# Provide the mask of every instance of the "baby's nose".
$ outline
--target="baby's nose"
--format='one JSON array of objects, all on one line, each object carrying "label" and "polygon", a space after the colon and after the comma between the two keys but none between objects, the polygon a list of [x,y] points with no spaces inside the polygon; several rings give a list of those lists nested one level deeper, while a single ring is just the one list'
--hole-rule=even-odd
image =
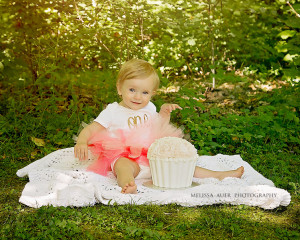
[{"label": "baby's nose", "polygon": [[137,92],[136,91],[135,98],[137,99],[141,99],[141,95],[142,97],[141,93]]}]

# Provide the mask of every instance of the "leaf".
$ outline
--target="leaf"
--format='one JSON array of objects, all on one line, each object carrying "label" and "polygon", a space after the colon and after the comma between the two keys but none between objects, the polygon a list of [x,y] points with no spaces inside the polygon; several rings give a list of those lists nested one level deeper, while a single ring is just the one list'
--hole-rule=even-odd
[{"label": "leaf", "polygon": [[286,57],[283,58],[283,60],[288,62],[291,61],[292,62],[294,58],[298,56],[298,54],[292,55],[288,54],[284,56]]},{"label": "leaf", "polygon": [[242,15],[241,14],[241,12],[237,10],[235,11],[234,11],[233,15],[238,16]]},{"label": "leaf", "polygon": [[252,134],[246,132],[245,134],[244,132],[244,136],[248,142],[249,140],[250,142],[252,135]]},{"label": "leaf", "polygon": [[217,115],[219,113],[220,109],[221,108],[215,107],[217,108],[211,108],[210,111],[211,115]]},{"label": "leaf", "polygon": [[45,146],[45,141],[42,139],[37,138],[33,137],[31,137],[31,141],[37,146],[41,146],[41,147]]},{"label": "leaf", "polygon": [[286,39],[290,37],[293,37],[296,33],[296,31],[294,30],[286,30],[282,32],[277,35],[278,36],[282,38],[282,39]]},{"label": "leaf", "polygon": [[238,141],[240,139],[236,136],[232,136],[232,140],[234,141]]},{"label": "leaf", "polygon": [[279,52],[287,52],[288,50],[287,46],[288,46],[286,42],[284,41],[279,41],[277,45],[276,44],[275,49]]},{"label": "leaf", "polygon": [[291,16],[285,21],[283,22],[288,26],[292,28],[299,28],[300,24],[300,19],[298,18],[293,17],[295,16]]},{"label": "leaf", "polygon": [[38,150],[33,150],[35,151],[31,152],[31,157],[33,160],[38,153]]},{"label": "leaf", "polygon": [[188,43],[190,46],[194,46],[196,43],[194,39],[190,39],[189,38]]}]

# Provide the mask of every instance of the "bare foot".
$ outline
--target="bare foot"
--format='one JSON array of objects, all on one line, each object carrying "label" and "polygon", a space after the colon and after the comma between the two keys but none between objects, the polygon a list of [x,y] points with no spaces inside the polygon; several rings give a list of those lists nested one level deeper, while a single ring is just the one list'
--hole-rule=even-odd
[{"label": "bare foot", "polygon": [[219,180],[223,180],[224,178],[229,177],[241,178],[244,172],[244,167],[242,166],[238,168],[239,169],[228,171],[220,172],[217,177]]},{"label": "bare foot", "polygon": [[136,194],[137,192],[137,184],[136,186],[135,182],[131,182],[127,184],[126,184],[122,189],[121,193],[128,194]]}]

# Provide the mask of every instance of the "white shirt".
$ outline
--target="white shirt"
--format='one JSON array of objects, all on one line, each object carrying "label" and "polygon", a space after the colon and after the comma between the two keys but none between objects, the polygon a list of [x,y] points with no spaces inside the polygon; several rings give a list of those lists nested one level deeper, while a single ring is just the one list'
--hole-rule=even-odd
[{"label": "white shirt", "polygon": [[116,102],[108,105],[99,115],[94,121],[100,123],[101,125],[109,130],[122,129],[130,129],[145,123],[150,119],[157,114],[155,105],[151,101],[143,108],[139,110],[134,110],[124,107],[120,105]]}]

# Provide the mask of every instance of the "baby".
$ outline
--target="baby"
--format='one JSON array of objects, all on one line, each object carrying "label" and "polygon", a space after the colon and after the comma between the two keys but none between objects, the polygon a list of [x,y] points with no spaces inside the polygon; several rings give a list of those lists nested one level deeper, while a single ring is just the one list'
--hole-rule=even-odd
[{"label": "baby", "polygon": [[[151,177],[149,162],[146,156],[147,149],[141,149],[130,147],[111,148],[107,149],[104,147],[111,141],[107,134],[118,135],[122,142],[126,142],[126,134],[132,130],[147,124],[151,119],[159,117],[165,125],[169,123],[171,111],[182,108],[176,104],[163,104],[158,114],[155,105],[151,102],[151,98],[155,95],[160,83],[159,78],[154,68],[147,61],[136,59],[132,59],[124,64],[121,68],[117,78],[117,91],[122,100],[119,103],[115,102],[108,105],[91,124],[84,128],[79,135],[74,150],[75,156],[81,160],[87,160],[88,156],[88,148],[96,148],[96,152],[98,153],[99,159],[90,170],[105,175],[108,170],[112,170],[116,177],[122,193],[137,193],[137,187],[135,183],[135,178]],[[194,177],[201,178],[215,177],[221,180],[226,177],[241,177],[244,171],[243,167],[230,171],[213,171],[206,169],[195,167]],[[100,133],[100,137],[96,144],[93,144],[93,136]],[[136,137],[136,142],[141,141],[140,137]]]}]

